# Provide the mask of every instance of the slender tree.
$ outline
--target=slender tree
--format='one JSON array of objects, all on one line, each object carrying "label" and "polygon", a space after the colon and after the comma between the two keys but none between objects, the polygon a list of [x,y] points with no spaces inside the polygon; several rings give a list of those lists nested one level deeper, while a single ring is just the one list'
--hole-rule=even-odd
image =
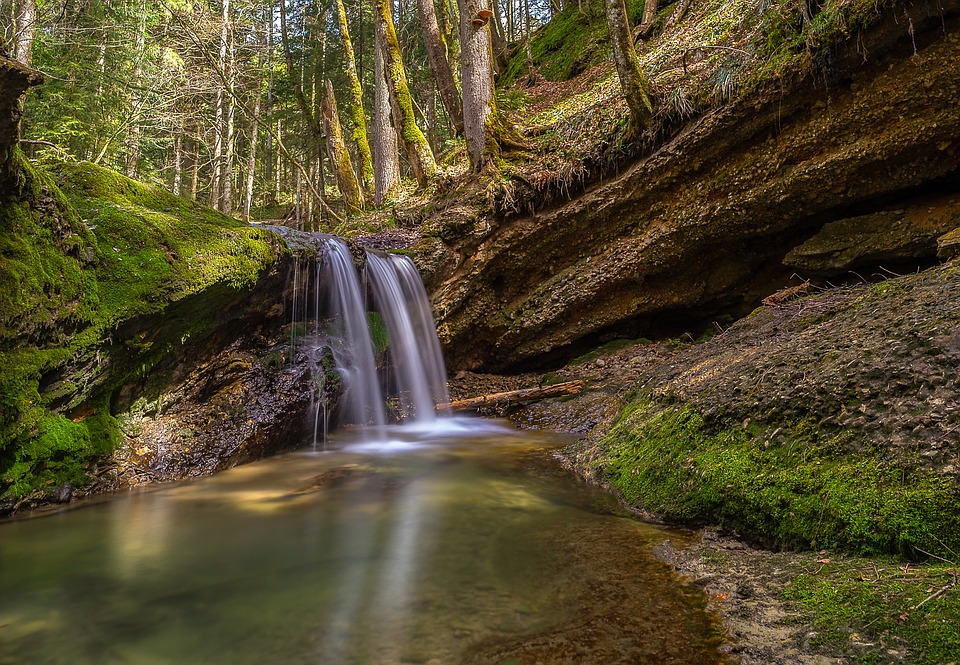
[{"label": "slender tree", "polygon": [[370,148],[367,137],[367,129],[362,100],[362,86],[359,78],[347,21],[347,16],[343,0],[335,0],[338,16],[341,41],[344,52],[346,73],[350,90],[351,114],[351,119],[353,123],[353,138],[356,146],[361,178],[364,189],[369,189],[373,180],[373,166]]},{"label": "slender tree", "polygon": [[416,124],[412,97],[409,90],[405,69],[402,60],[401,51],[394,27],[390,0],[376,0],[376,10],[377,30],[382,32],[381,38],[384,48],[383,52],[385,67],[392,103],[399,117],[398,132],[400,140],[408,157],[417,182],[422,187],[426,185],[438,168],[427,139]]},{"label": "slender tree", "polygon": [[456,136],[462,136],[464,131],[462,104],[461,96],[455,82],[450,62],[447,58],[448,48],[438,23],[433,0],[417,0],[422,35],[426,49],[428,61],[435,80],[437,88],[452,124]]},{"label": "slender tree", "polygon": [[633,131],[641,131],[651,125],[653,116],[649,90],[649,84],[642,70],[639,59],[632,40],[624,0],[605,0],[607,21],[611,45],[622,90],[631,112],[631,127]]},{"label": "slender tree", "polygon": [[15,60],[28,67],[32,67],[33,61],[33,50],[34,36],[37,25],[38,11],[36,0],[14,0],[11,5],[14,12],[13,23],[13,29],[14,33],[12,43],[11,54]]},{"label": "slender tree", "polygon": [[399,183],[400,175],[397,134],[391,121],[391,112],[390,97],[383,56],[382,31],[377,29],[375,43],[374,102],[373,121],[375,176],[375,204],[381,207]]},{"label": "slender tree", "polygon": [[327,141],[328,155],[332,165],[337,184],[341,192],[345,206],[351,212],[357,212],[363,208],[363,196],[351,162],[339,119],[332,81],[326,80],[326,93],[322,102],[321,108]]}]

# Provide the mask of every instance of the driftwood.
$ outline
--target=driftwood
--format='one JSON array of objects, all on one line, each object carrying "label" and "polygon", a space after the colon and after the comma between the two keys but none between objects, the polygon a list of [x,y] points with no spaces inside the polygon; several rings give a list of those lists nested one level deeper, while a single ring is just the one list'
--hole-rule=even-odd
[{"label": "driftwood", "polygon": [[543,387],[531,388],[485,395],[466,399],[458,400],[445,404],[438,405],[438,409],[448,409],[454,411],[465,411],[489,407],[497,407],[522,402],[539,400],[554,397],[577,394],[582,390],[584,384],[582,380],[577,380]]}]

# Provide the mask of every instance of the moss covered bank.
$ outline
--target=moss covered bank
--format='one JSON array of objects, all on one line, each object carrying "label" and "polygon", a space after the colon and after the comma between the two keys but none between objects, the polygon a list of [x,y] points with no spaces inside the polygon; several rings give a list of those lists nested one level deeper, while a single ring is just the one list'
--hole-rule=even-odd
[{"label": "moss covered bank", "polygon": [[0,206],[0,505],[9,507],[36,497],[69,497],[73,489],[87,484],[92,467],[126,440],[114,416],[138,397],[155,397],[175,376],[155,370],[171,354],[211,335],[232,305],[243,299],[251,287],[275,272],[286,246],[268,231],[248,226],[186,200],[87,163],[62,163],[40,171],[16,154],[17,181]]}]

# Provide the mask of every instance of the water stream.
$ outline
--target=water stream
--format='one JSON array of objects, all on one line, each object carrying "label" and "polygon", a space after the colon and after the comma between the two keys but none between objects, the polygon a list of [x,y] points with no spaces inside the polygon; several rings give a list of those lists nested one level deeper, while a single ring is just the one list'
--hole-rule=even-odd
[{"label": "water stream", "polygon": [[665,539],[682,542],[686,534],[630,519],[606,496],[569,477],[549,452],[564,441],[551,435],[522,433],[497,424],[450,419],[424,426],[386,427],[382,442],[340,434],[330,440],[327,452],[296,452],[239,467],[203,480],[122,494],[112,499],[44,517],[0,524],[0,665],[86,664],[215,665],[542,663],[716,663],[718,641],[699,595],[684,586],[650,552],[651,545]]},{"label": "water stream", "polygon": [[[665,539],[684,540],[685,533],[641,523],[622,513],[609,496],[580,484],[559,466],[551,451],[566,441],[557,435],[522,433],[500,423],[437,416],[434,405],[447,401],[444,366],[427,298],[413,264],[405,257],[367,254],[366,287],[344,242],[325,238],[323,257],[294,268],[291,345],[312,360],[318,385],[311,447],[189,483],[134,491],[44,517],[0,523],[0,665],[268,665],[658,663],[717,663],[719,642],[701,599],[651,554],[651,545]],[[326,441],[325,360],[332,356],[344,388],[341,422],[355,424]],[[388,425],[382,384],[395,382],[406,426]],[[375,344],[371,317],[381,317],[389,344]],[[322,407],[324,446],[316,446]],[[392,367],[394,381],[384,381],[383,367]]]}]

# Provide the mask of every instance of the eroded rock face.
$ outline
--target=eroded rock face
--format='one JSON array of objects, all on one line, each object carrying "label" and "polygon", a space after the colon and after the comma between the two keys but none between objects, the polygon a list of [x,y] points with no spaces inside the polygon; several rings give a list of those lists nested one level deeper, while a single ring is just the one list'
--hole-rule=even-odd
[{"label": "eroded rock face", "polygon": [[[440,333],[451,367],[501,369],[547,363],[615,336],[634,337],[709,320],[721,314],[744,314],[765,295],[780,289],[798,268],[784,264],[785,257],[834,221],[868,216],[879,223],[920,218],[930,201],[960,191],[960,13],[957,2],[947,2],[941,15],[923,7],[912,8],[913,39],[903,18],[888,21],[861,39],[861,50],[840,54],[827,81],[806,81],[789,91],[743,99],[700,118],[652,154],[568,204],[530,216],[502,221],[460,240],[429,249],[439,267],[432,283]],[[882,256],[935,258],[939,228],[905,253],[895,248]],[[867,253],[812,272],[831,274],[875,257]]]}]

